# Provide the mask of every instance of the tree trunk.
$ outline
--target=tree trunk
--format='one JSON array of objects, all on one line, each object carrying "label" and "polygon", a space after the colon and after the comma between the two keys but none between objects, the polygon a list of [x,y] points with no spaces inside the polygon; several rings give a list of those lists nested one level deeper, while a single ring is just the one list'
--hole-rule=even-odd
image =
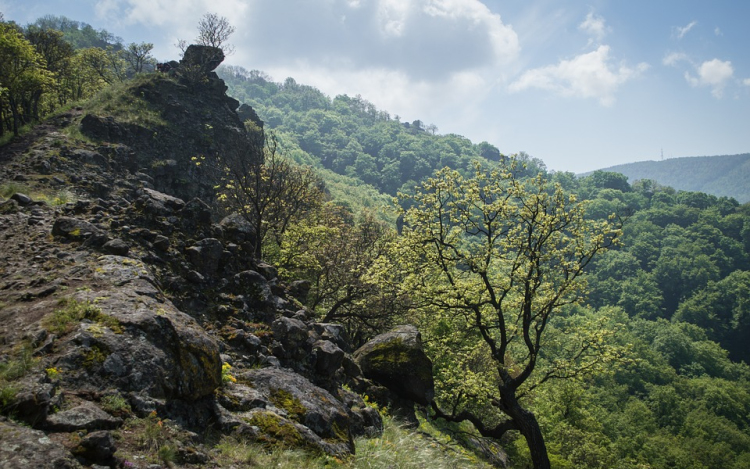
[{"label": "tree trunk", "polygon": [[515,389],[500,389],[501,398],[501,403],[503,411],[512,419],[525,439],[530,452],[534,469],[550,469],[551,465],[547,454],[546,445],[538,423],[533,413],[523,408],[518,402],[515,396]]}]

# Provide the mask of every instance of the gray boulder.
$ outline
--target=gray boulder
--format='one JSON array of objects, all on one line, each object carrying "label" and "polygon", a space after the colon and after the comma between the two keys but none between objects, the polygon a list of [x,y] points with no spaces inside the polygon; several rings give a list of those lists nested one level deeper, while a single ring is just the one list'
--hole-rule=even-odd
[{"label": "gray boulder", "polygon": [[419,331],[412,325],[399,326],[389,332],[377,336],[353,353],[353,357],[365,377],[381,384],[397,395],[422,405],[428,405],[434,397],[434,382],[432,372],[432,362],[426,355],[423,348]]}]

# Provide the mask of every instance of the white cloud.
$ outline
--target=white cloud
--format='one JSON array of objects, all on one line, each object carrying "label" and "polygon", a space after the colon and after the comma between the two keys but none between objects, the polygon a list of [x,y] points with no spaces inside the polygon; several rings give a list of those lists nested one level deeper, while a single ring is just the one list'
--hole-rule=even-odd
[{"label": "white cloud", "polygon": [[750,86],[750,78],[747,78],[742,81],[743,85],[748,86]]},{"label": "white cloud", "polygon": [[378,9],[378,17],[381,24],[381,31],[386,36],[392,36],[399,37],[403,36],[410,11],[412,7],[412,0],[381,0]]},{"label": "white cloud", "polygon": [[589,12],[586,17],[586,18],[578,27],[578,29],[591,36],[598,41],[601,41],[609,31],[609,29],[606,25],[604,18],[600,16],[596,16],[593,12]]},{"label": "white cloud", "polygon": [[712,88],[712,94],[717,98],[721,98],[726,85],[733,76],[734,70],[730,61],[722,61],[717,58],[712,60],[703,62],[697,69],[697,76],[692,76],[689,72],[685,72],[685,78],[693,87],[702,86],[707,86]]},{"label": "white cloud", "polygon": [[537,88],[552,91],[563,96],[597,99],[604,106],[611,106],[615,101],[615,94],[618,88],[627,81],[637,77],[649,67],[646,63],[640,63],[634,69],[623,65],[612,65],[609,56],[610,48],[606,45],[601,45],[594,51],[579,55],[570,60],[563,60],[558,64],[526,71],[521,77],[509,86],[509,91],[516,92],[532,88]]},{"label": "white cloud", "polygon": [[714,34],[717,36],[723,36],[723,33],[719,27],[716,27],[714,31]]},{"label": "white cloud", "polygon": [[687,25],[683,27],[676,27],[675,29],[675,33],[678,39],[682,39],[690,30],[698,24],[697,21],[692,21]]},{"label": "white cloud", "polygon": [[666,55],[662,61],[663,64],[667,66],[676,66],[680,62],[685,61],[689,61],[689,57],[683,53],[671,53]]}]

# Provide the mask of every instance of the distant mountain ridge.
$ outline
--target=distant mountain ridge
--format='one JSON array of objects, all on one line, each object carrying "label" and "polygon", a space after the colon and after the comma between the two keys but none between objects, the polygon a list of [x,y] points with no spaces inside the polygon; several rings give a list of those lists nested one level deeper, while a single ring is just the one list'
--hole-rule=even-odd
[{"label": "distant mountain ridge", "polygon": [[616,172],[627,176],[630,183],[640,179],[652,179],[663,185],[670,186],[678,190],[703,192],[717,196],[734,197],[740,204],[750,202],[750,153],[733,155],[711,156],[673,158],[661,161],[644,161],[613,166],[601,169],[605,171]]}]

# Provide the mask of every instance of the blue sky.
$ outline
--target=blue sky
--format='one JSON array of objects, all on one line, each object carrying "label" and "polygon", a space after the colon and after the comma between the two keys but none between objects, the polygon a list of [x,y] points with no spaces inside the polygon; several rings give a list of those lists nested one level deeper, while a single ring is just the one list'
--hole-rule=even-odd
[{"label": "blue sky", "polygon": [[262,70],[281,82],[289,75],[301,83],[313,85],[330,95],[358,94],[405,121],[419,120],[437,126],[440,133],[457,133],[476,141],[488,140],[507,154],[524,151],[543,160],[551,170],[582,172],[629,162],[674,157],[750,153],[750,39],[750,1],[634,0],[525,0],[191,0],[176,2],[169,0],[0,0],[0,9],[7,19],[26,24],[45,14],[63,15],[107,30],[129,42],[153,42],[158,60],[178,59],[177,39],[195,37],[197,20],[207,11],[226,16],[237,29],[232,39],[237,51],[224,63]]}]

